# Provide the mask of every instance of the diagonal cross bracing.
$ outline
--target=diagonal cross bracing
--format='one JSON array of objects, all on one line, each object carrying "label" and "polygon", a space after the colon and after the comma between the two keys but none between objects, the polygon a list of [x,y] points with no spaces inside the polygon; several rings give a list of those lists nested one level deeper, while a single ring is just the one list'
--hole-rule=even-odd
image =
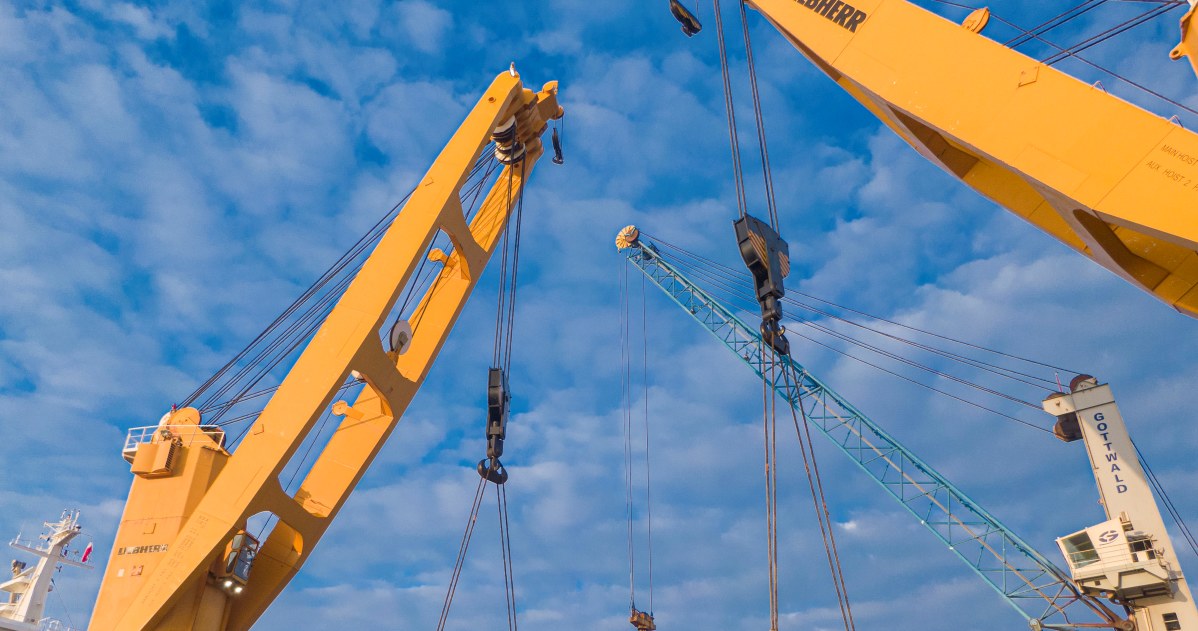
[{"label": "diagonal cross bracing", "polygon": [[669,264],[651,244],[643,240],[625,251],[629,261],[747,364],[787,403],[806,412],[810,422],[903,506],[1026,619],[1038,621],[1046,628],[1103,627],[1118,619],[1104,603],[1079,593],[1065,571],[1061,570],[860,411],[788,355],[777,358],[794,377],[785,376],[786,371],[771,371],[760,335]]}]

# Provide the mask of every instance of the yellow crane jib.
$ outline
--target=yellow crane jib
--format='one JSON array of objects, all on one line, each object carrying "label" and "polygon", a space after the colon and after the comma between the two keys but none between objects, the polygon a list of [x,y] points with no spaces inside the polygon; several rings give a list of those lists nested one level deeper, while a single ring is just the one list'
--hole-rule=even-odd
[{"label": "yellow crane jib", "polygon": [[1149,112],[979,34],[986,16],[972,14],[963,27],[904,0],[746,0],[807,58],[928,160],[1021,218],[1187,315],[1198,315],[1198,134]]},{"label": "yellow crane jib", "polygon": [[[503,234],[527,178],[544,152],[541,139],[549,121],[562,117],[555,81],[536,91],[525,88],[514,67],[498,75],[437,158],[236,449],[230,453],[221,428],[205,425],[197,409],[175,409],[155,426],[132,431],[124,449],[135,475],[90,626],[93,631],[249,629],[301,567],[395,426],[424,379]],[[285,491],[280,477],[352,371],[366,382],[356,401],[335,406],[343,418],[294,494]],[[384,332],[388,317],[435,237],[444,232],[453,244],[438,275],[404,325]],[[463,211],[460,192],[483,149],[492,141],[503,169],[468,223]],[[270,512],[278,521],[260,542],[246,531],[248,517]],[[382,334],[388,333],[393,351],[383,348]]]}]

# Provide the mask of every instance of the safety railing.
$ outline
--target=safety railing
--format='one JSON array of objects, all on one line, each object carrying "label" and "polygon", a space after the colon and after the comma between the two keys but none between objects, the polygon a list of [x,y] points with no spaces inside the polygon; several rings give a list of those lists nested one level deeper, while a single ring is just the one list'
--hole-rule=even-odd
[{"label": "safety railing", "polygon": [[225,440],[225,433],[223,429],[214,425],[152,425],[132,428],[128,431],[124,445],[123,452],[128,460],[141,444],[152,442],[156,435],[161,435],[165,438],[175,438],[181,441],[182,446],[188,446],[202,436],[213,441],[223,448]]}]

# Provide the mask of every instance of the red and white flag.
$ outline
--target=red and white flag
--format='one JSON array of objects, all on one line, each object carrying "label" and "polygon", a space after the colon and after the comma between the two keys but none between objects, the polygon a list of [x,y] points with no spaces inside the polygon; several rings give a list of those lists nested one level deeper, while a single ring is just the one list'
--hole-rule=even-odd
[{"label": "red and white flag", "polygon": [[82,553],[80,560],[81,563],[87,563],[93,549],[92,543],[89,543]]}]

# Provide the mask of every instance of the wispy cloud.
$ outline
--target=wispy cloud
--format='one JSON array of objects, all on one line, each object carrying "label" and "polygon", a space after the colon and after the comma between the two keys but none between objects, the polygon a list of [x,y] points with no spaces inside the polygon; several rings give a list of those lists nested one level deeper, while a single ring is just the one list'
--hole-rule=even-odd
[{"label": "wispy cloud", "polygon": [[[411,187],[490,79],[514,60],[529,86],[561,79],[566,166],[541,165],[528,190],[512,385],[517,399],[508,441],[514,558],[522,627],[590,630],[627,628],[628,576],[620,379],[620,262],[612,238],[626,224],[739,269],[729,223],[736,214],[710,8],[699,9],[709,29],[687,41],[661,3],[481,3],[407,0],[397,3],[195,5],[191,3],[0,4],[0,458],[0,535],[80,505],[102,557],[114,531],[130,475],[118,452],[126,427],[148,424],[222,364]],[[1140,444],[1168,484],[1182,490],[1194,482],[1189,449],[1198,437],[1181,419],[1198,369],[1191,343],[1193,325],[940,173],[889,133],[751,13],[779,205],[796,266],[788,286],[887,316],[892,320],[1091,372],[1113,383]],[[649,343],[647,391],[637,383],[632,397],[638,420],[647,392],[651,433],[654,607],[660,624],[672,627],[762,628],[766,603],[759,381],[650,286],[645,294]],[[491,270],[402,424],[291,588],[257,625],[263,629],[435,624],[482,457],[483,386],[495,317]],[[1052,539],[1100,520],[1087,465],[1076,447],[921,390],[796,338],[796,352],[805,363],[1053,558]],[[864,629],[1003,629],[1022,622],[964,566],[829,445],[817,446],[858,619]],[[837,617],[795,445],[788,434],[782,455],[782,602],[786,629],[833,628]],[[451,620],[453,626],[492,626],[504,616],[493,500],[487,499]],[[634,492],[638,606],[648,604],[647,515],[639,441]],[[73,573],[58,580],[76,623],[89,611],[100,577]],[[738,98],[752,213],[764,214],[747,99]],[[1006,3],[1029,24],[1049,9]],[[1165,71],[1128,59],[1119,67],[1159,78]],[[640,278],[629,275],[634,321],[639,324]],[[1185,516],[1198,510],[1179,490],[1174,493]],[[1020,408],[1020,416],[1048,425],[1048,416]],[[745,88],[738,52],[732,79]]]}]

